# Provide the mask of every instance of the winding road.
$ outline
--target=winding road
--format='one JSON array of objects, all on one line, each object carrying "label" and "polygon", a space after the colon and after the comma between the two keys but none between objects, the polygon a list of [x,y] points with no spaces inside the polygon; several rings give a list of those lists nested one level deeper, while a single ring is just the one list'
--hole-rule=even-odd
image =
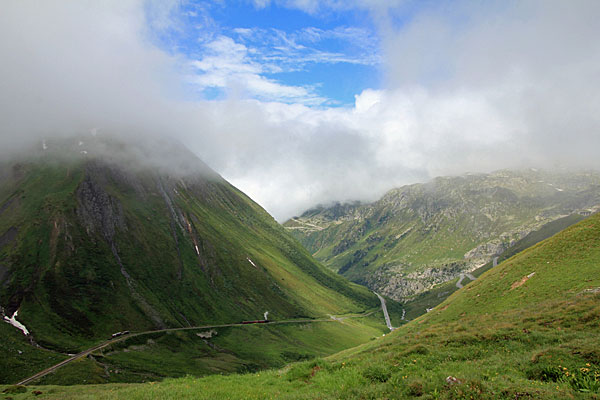
[{"label": "winding road", "polygon": [[465,274],[460,274],[460,277],[457,283],[456,282],[456,287],[460,289],[463,288],[462,281],[467,277],[472,281],[473,281],[477,278],[476,277],[469,273]]},{"label": "winding road", "polygon": [[[464,285],[462,285],[462,281],[467,277],[472,281],[476,280],[477,278],[468,272],[467,274],[461,274],[460,273],[458,282],[456,283],[456,287],[460,289],[464,287]],[[498,261],[499,257],[497,256],[493,258],[492,263],[492,267],[496,267],[498,265]]]},{"label": "winding road", "polygon": [[[362,315],[358,315],[343,317],[343,318],[332,316],[328,319],[299,319],[293,320],[271,321],[264,323],[236,323],[213,325],[161,329],[138,332],[134,332],[105,341],[68,358],[25,379],[17,383],[17,385],[26,385],[53,372],[67,364],[87,356],[92,353],[108,346],[128,339],[133,337],[151,334],[166,332],[193,330],[201,330],[228,327],[255,325],[261,326],[268,325],[293,324],[297,324],[319,322],[330,322],[341,321],[346,318],[352,318],[363,317],[372,314],[372,312]],[[387,327],[392,331],[395,329],[391,324],[384,297],[373,291],[373,293],[379,298]]]},{"label": "winding road", "polygon": [[387,309],[386,305],[385,300],[381,295],[375,292],[372,292],[379,298],[384,315],[385,321],[388,328],[392,331],[395,329],[391,324],[390,318]]},{"label": "winding road", "polygon": [[261,326],[267,325],[288,324],[296,324],[318,322],[332,322],[335,320],[329,319],[302,319],[298,320],[268,321],[267,323],[257,323],[249,324],[237,323],[214,325],[162,329],[138,332],[133,332],[129,334],[108,340],[83,351],[64,360],[55,365],[41,371],[17,383],[17,385],[26,385],[40,378],[53,372],[67,364],[84,357],[96,351],[106,347],[112,344],[120,342],[133,337],[157,333],[166,332],[192,330],[200,330],[217,328],[254,325]]}]

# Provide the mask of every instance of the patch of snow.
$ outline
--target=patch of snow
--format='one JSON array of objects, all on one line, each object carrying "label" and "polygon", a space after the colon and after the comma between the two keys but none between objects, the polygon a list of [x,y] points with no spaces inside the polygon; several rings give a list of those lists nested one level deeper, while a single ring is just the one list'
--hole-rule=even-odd
[{"label": "patch of snow", "polygon": [[201,338],[204,339],[209,339],[216,335],[217,335],[217,331],[213,329],[210,329],[212,330],[197,333],[196,335]]},{"label": "patch of snow", "polygon": [[264,320],[268,320],[268,317],[269,311],[265,311],[264,316]]},{"label": "patch of snow", "polygon": [[85,155],[89,154],[88,153],[88,152],[84,150],[83,150],[79,152],[82,154]]},{"label": "patch of snow", "polygon": [[22,331],[25,336],[29,335],[29,331],[28,330],[23,324],[16,320],[16,318],[18,315],[18,309],[13,315],[10,319],[6,316],[4,316],[4,320],[8,323]]},{"label": "patch of snow", "polygon": [[48,147],[45,140],[43,140],[42,145],[43,150],[47,150]]},{"label": "patch of snow", "polygon": [[527,278],[530,278],[534,276],[535,274],[535,272],[530,273],[532,274],[527,275]]},{"label": "patch of snow", "polygon": [[257,268],[257,267],[253,261],[251,259],[247,258],[247,259],[253,267]]},{"label": "patch of snow", "polygon": [[565,191],[563,189],[557,188],[556,189],[557,191],[561,192]]},{"label": "patch of snow", "polygon": [[201,255],[199,253],[199,249],[197,245],[195,245],[195,249],[197,253],[197,255]]},{"label": "patch of snow", "polygon": [[84,144],[83,141],[79,141],[78,144],[80,146],[82,146]]}]

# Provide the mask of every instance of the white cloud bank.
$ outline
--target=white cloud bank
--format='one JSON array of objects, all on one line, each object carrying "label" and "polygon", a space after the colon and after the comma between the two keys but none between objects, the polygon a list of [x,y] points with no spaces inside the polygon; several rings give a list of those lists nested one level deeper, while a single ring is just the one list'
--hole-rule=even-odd
[{"label": "white cloud bank", "polygon": [[[321,108],[277,102],[282,98],[269,95],[269,82],[262,81],[265,65],[244,62],[244,48],[220,38],[214,51],[231,59],[212,58],[210,51],[195,59],[167,55],[148,42],[148,26],[143,14],[148,5],[138,1],[106,3],[79,1],[5,1],[0,20],[0,147],[5,149],[27,137],[85,131],[93,127],[125,134],[161,133],[178,138],[226,178],[241,188],[281,221],[317,203],[337,200],[374,199],[393,186],[427,179],[431,176],[521,166],[554,166],[599,167],[600,111],[600,2],[525,1],[505,3],[439,2],[422,9],[397,22],[403,8],[389,10],[376,1],[366,4],[380,24],[385,53],[383,62],[387,71],[386,87],[357,94],[354,108]],[[180,71],[194,61],[203,74],[196,77],[230,89],[234,96],[220,101],[181,101],[190,70]],[[235,95],[241,91],[257,90],[263,94],[254,100]],[[314,1],[289,3],[317,13]],[[250,69],[238,76],[241,67]]]}]

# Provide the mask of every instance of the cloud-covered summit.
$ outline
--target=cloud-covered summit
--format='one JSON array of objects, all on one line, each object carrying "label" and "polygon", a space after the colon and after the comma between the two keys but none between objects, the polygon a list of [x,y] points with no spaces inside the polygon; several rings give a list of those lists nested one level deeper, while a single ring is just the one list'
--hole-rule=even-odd
[{"label": "cloud-covered summit", "polygon": [[[243,25],[220,26],[210,13],[216,11],[202,2],[169,4],[133,0],[97,3],[84,1],[6,1],[0,14],[0,147],[5,152],[21,143],[47,136],[86,132],[91,129],[142,138],[148,133],[177,138],[227,179],[254,198],[281,221],[318,203],[359,199],[372,200],[394,186],[428,179],[433,176],[525,166],[598,167],[597,150],[600,146],[600,47],[599,2],[581,1],[459,2],[304,2],[300,1],[247,3],[257,12],[273,7],[287,7],[318,22],[320,17],[332,25],[338,13],[363,13],[374,29],[348,26],[346,22],[320,29],[310,23],[277,38],[277,28],[256,27],[248,20]],[[356,90],[354,105],[339,106],[320,90],[320,85],[347,85],[354,83],[316,74],[312,82],[287,83],[280,72],[314,62],[370,65],[380,84]],[[324,52],[310,42],[331,34],[364,41],[352,47]],[[191,39],[195,47],[182,47],[171,38],[190,34],[180,22],[194,14],[205,35]],[[210,97],[198,96],[198,85],[220,87],[226,95]],[[221,12],[231,5],[220,1]],[[370,42],[379,46],[368,52]]]}]

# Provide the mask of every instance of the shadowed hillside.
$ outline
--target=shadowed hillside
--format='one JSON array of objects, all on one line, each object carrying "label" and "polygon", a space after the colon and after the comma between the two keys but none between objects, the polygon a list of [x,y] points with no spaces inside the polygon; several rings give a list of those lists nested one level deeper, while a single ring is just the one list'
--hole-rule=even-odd
[{"label": "shadowed hillside", "polygon": [[[377,309],[379,302],[375,295],[323,268],[259,206],[215,173],[180,145],[169,143],[131,144],[108,138],[91,137],[82,139],[48,141],[26,156],[2,163],[0,179],[0,303],[4,315],[15,318],[27,328],[30,342],[55,352],[47,352],[31,346],[18,347],[20,331],[5,324],[0,333],[12,328],[11,355],[5,366],[11,370],[10,380],[34,372],[41,366],[88,347],[118,331],[135,331],[236,322],[261,319],[268,310],[270,319],[311,318]],[[356,340],[364,340],[381,330],[370,328],[370,332]],[[5,381],[8,370],[2,368]],[[37,362],[31,365],[29,356]]]}]

